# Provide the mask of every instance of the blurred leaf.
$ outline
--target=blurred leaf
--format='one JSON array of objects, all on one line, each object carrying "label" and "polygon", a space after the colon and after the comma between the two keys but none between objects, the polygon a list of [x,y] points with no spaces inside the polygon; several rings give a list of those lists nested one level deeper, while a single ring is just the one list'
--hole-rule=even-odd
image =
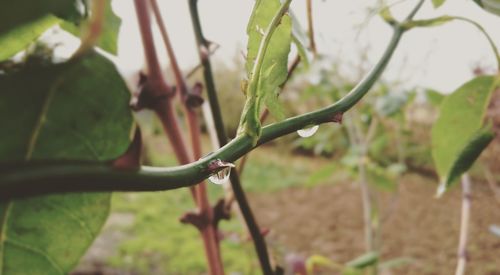
[{"label": "blurred leaf", "polygon": [[487,127],[476,132],[471,139],[467,142],[465,146],[455,159],[449,172],[442,180],[440,184],[441,185],[438,192],[438,196],[442,194],[447,188],[451,184],[470,168],[482,152],[489,144],[493,140],[494,136],[493,132],[491,131],[491,127]]},{"label": "blurred leaf", "polygon": [[49,15],[53,15],[65,20],[78,24],[85,18],[87,10],[86,8],[87,4],[87,0],[19,0],[11,1],[5,0],[0,2],[0,36],[3,36],[7,32],[13,31],[13,29],[26,24],[31,24]]},{"label": "blurred leaf", "polygon": [[397,258],[388,260],[383,262],[378,265],[379,269],[384,270],[388,270],[406,265],[408,265],[414,262],[415,261],[411,258],[406,258],[402,257],[404,258]]},{"label": "blurred leaf", "polygon": [[439,107],[443,100],[446,96],[439,92],[435,90],[431,89],[427,89],[425,92],[426,98],[434,107]]},{"label": "blurred leaf", "polygon": [[59,23],[60,21],[58,18],[52,15],[48,15],[39,18],[36,20],[26,23],[8,31],[0,34],[0,61],[2,61],[12,57],[17,53],[28,47],[32,43],[44,32],[49,28]]},{"label": "blurred leaf", "polygon": [[431,27],[440,26],[451,21],[455,19],[454,17],[448,16],[444,15],[446,16],[442,16],[430,19],[418,20],[413,20],[408,22],[404,24],[404,27],[408,28],[419,27]]},{"label": "blurred leaf", "polygon": [[305,48],[302,43],[297,36],[293,35],[292,36],[292,41],[296,47],[301,61],[304,66],[305,69],[308,69],[310,64],[307,55]]},{"label": "blurred leaf", "polygon": [[383,5],[379,13],[379,14],[383,20],[390,24],[392,24],[396,22],[396,21],[391,12],[389,7],[384,3],[386,1],[382,1]]},{"label": "blurred leaf", "polygon": [[310,175],[308,181],[308,185],[315,185],[321,182],[326,180],[331,177],[333,173],[337,170],[339,166],[336,162],[332,162],[332,163],[323,166],[318,169],[313,173]]},{"label": "blurred leaf", "polygon": [[444,4],[446,0],[432,0],[433,5],[436,9],[437,8]]},{"label": "blurred leaf", "polygon": [[325,268],[329,270],[331,270],[338,266],[338,264],[337,264],[330,259],[321,255],[313,255],[309,257],[308,257],[306,261],[306,268],[307,274],[315,274],[315,270],[318,268]]},{"label": "blurred leaf", "polygon": [[396,186],[395,180],[395,176],[388,173],[387,168],[379,166],[378,164],[372,161],[369,161],[366,166],[367,170],[368,182],[373,185],[380,189],[388,191],[394,191]]},{"label": "blurred leaf", "polygon": [[[441,181],[447,185],[451,184],[450,180],[456,179],[457,174],[449,174],[453,171],[460,171],[455,168],[457,164],[462,168],[467,166],[462,163],[464,156],[469,162],[473,155],[480,153],[475,151],[477,149],[482,149],[486,136],[480,135],[478,139],[474,138],[482,127],[486,109],[492,92],[496,86],[496,78],[489,76],[480,76],[466,83],[444,99],[440,107],[440,112],[439,117],[433,126],[431,135],[432,147],[432,155]],[[476,147],[474,148],[468,147],[468,145]]]},{"label": "blurred leaf", "polygon": [[290,0],[281,5],[279,0],[256,0],[252,14],[247,27],[248,38],[246,67],[248,80],[246,95],[247,99],[241,116],[239,132],[243,132],[252,138],[255,143],[261,133],[261,125],[259,117],[263,101],[270,109],[277,107],[277,97],[266,95],[274,92],[286,79],[288,74],[287,67],[288,55],[290,50],[291,40],[291,19],[286,13]]},{"label": "blurred leaf", "polygon": [[[8,134],[0,137],[0,162],[57,159],[64,160],[70,159],[103,161],[113,159],[122,154],[128,147],[133,126],[132,115],[128,107],[129,91],[112,63],[95,52],[64,64],[27,67],[11,74],[0,75],[0,128]],[[0,274],[66,274],[70,272],[98,234],[108,215],[110,203],[110,193],[78,193],[51,195],[17,200],[5,201],[0,204],[1,228],[0,247]]]},{"label": "blurred leaf", "polygon": [[406,93],[399,92],[401,93],[391,92],[393,93],[388,93],[384,95],[377,98],[375,102],[375,111],[381,115],[386,117],[393,116],[402,111],[404,106],[406,105],[410,98]]},{"label": "blurred leaf", "polygon": [[378,260],[380,255],[376,252],[368,252],[352,260],[345,264],[347,265],[345,266],[358,269],[363,269],[370,266],[374,265]]},{"label": "blurred leaf", "polygon": [[474,0],[475,4],[476,3],[485,10],[498,16],[500,15],[500,1],[498,0]]},{"label": "blurred leaf", "polygon": [[[103,27],[97,46],[106,51],[113,54],[117,55],[117,50],[118,34],[121,23],[121,19],[113,12],[111,4],[111,0],[105,0],[105,13],[104,18]],[[62,23],[62,28],[78,37],[81,37],[82,30],[85,31],[85,27],[82,28],[75,24],[67,21]]]}]

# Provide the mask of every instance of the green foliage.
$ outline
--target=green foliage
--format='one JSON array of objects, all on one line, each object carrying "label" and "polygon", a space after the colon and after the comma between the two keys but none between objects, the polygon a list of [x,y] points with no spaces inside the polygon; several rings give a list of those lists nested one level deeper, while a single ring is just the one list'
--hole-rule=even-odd
[{"label": "green foliage", "polygon": [[476,3],[485,10],[498,16],[500,16],[500,1],[496,0],[474,0],[475,4]]},{"label": "green foliage", "polygon": [[245,93],[247,97],[240,121],[239,132],[249,135],[255,142],[261,134],[260,114],[263,102],[269,108],[272,114],[276,115],[280,118],[282,113],[277,106],[277,88],[286,80],[287,74],[287,64],[291,41],[291,20],[289,16],[285,14],[287,10],[291,0],[286,1],[282,6],[278,0],[258,0],[255,4],[252,14],[247,27],[248,41],[247,50],[247,60],[246,65],[248,81]]},{"label": "green foliage", "polygon": [[39,18],[31,22],[26,23],[18,27],[4,33],[0,34],[0,61],[6,60],[22,50],[26,48],[35,40],[46,30],[61,21],[53,15],[48,15]]},{"label": "green foliage", "polygon": [[379,253],[377,252],[369,252],[367,253],[362,255],[346,263],[346,266],[349,267],[358,269],[362,269],[375,264],[379,259]]},{"label": "green foliage", "polygon": [[[496,85],[496,78],[489,76],[482,76],[469,81],[443,100],[440,109],[440,114],[432,129],[432,154],[437,171],[440,177],[441,187],[443,190],[455,180],[461,173],[465,172],[463,168],[469,167],[475,159],[474,155],[478,155],[485,145],[487,137],[477,132],[483,127],[485,112],[489,102],[490,96]],[[457,165],[463,169],[453,168]],[[478,135],[480,138],[473,138]]]},{"label": "green foliage", "polygon": [[[0,36],[1,36],[15,28],[26,24],[35,22],[49,15],[53,15],[62,19],[67,20],[78,25],[85,16],[86,12],[87,2],[83,0],[39,0],[35,1],[31,0],[18,0],[14,1],[2,0],[0,3]],[[84,6],[84,13],[82,14],[79,8]]]},{"label": "green foliage", "polygon": [[433,105],[435,107],[439,107],[445,97],[443,94],[435,90],[431,89],[427,89],[425,93],[427,101]]},{"label": "green foliage", "polygon": [[[2,135],[0,143],[0,162],[18,161],[57,159],[97,160],[102,161],[116,158],[127,149],[133,124],[132,117],[128,107],[129,93],[123,81],[110,61],[95,53],[91,53],[80,59],[57,65],[37,65],[25,66],[14,72],[0,76],[0,89],[2,93],[0,104],[0,126],[6,135]],[[0,259],[0,274],[66,274],[71,270],[99,232],[108,215],[110,193],[54,195],[10,201],[5,201],[0,204]]]},{"label": "green foliage", "polygon": [[[88,15],[87,8],[89,4],[86,0],[45,0],[41,1],[21,0],[19,1],[1,1],[0,6],[0,61],[10,58],[15,54],[26,48],[38,38],[41,34],[54,25],[60,24],[66,30],[79,37],[83,28],[84,29],[82,22]],[[115,15],[111,8],[111,0],[106,0],[106,9],[103,30],[98,45],[102,49],[111,53],[116,54],[117,50],[117,45],[118,31],[121,24],[120,18]],[[83,13],[79,8],[83,8]]]},{"label": "green foliage", "polygon": [[432,3],[435,8],[438,8],[443,5],[446,1],[447,0],[432,0]]}]

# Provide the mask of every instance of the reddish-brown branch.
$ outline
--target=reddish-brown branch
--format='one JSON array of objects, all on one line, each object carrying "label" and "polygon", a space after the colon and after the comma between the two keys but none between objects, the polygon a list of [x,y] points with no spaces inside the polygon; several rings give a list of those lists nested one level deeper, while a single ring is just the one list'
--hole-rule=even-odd
[{"label": "reddish-brown branch", "polygon": [[[195,109],[201,104],[202,100],[200,96],[201,92],[201,87],[196,85],[193,91],[189,91],[186,83],[179,66],[162,17],[156,0],[150,0],[151,7],[160,30],[175,78],[177,89],[180,93],[185,112],[190,135],[193,152],[193,159],[197,159],[201,158],[202,150],[200,136],[200,127]],[[199,208],[199,213],[185,216],[192,218],[183,220],[184,222],[191,223],[199,229],[203,239],[205,252],[209,266],[210,274],[215,275],[224,274],[218,241],[217,233],[213,218],[213,210],[208,199],[205,182],[202,182],[195,187],[195,201]],[[182,148],[178,148],[184,152],[179,152],[183,156],[187,155],[184,144]],[[177,130],[174,132],[181,132]]]}]

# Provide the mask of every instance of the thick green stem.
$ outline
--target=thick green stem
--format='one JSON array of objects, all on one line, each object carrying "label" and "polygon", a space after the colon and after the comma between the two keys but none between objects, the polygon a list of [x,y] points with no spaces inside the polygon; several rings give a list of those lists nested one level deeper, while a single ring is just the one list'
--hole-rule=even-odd
[{"label": "thick green stem", "polygon": [[167,190],[194,185],[208,177],[215,170],[209,169],[209,164],[218,159],[229,162],[233,162],[256,147],[267,142],[290,133],[294,132],[307,126],[330,122],[334,117],[347,111],[355,105],[370,89],[384,70],[396,48],[405,30],[398,26],[394,26],[394,33],[390,42],[380,60],[363,80],[355,88],[344,97],[335,103],[325,108],[287,119],[283,121],[264,127],[260,138],[255,146],[252,145],[252,138],[245,136],[236,138],[215,152],[197,161],[184,165],[168,168],[143,167],[135,171],[127,171],[115,169],[103,163],[89,163],[62,161],[37,163],[33,162],[13,163],[7,163],[0,165],[0,182],[1,198],[45,193],[93,191],[154,191]]}]

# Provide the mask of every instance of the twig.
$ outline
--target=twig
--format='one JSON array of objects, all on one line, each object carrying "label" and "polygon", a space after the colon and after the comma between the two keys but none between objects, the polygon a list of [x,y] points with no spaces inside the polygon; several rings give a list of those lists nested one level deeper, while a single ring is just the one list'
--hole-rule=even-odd
[{"label": "twig", "polygon": [[308,29],[309,39],[311,52],[312,52],[315,58],[317,56],[317,52],[315,40],[314,31],[313,19],[312,10],[312,0],[308,0],[306,1],[307,5],[307,11]]},{"label": "twig", "polygon": [[465,274],[467,259],[467,241],[468,237],[470,216],[471,206],[471,184],[470,179],[468,174],[464,174],[462,177],[462,205],[461,216],[460,233],[458,251],[458,260],[457,267],[455,275],[463,275]]}]

